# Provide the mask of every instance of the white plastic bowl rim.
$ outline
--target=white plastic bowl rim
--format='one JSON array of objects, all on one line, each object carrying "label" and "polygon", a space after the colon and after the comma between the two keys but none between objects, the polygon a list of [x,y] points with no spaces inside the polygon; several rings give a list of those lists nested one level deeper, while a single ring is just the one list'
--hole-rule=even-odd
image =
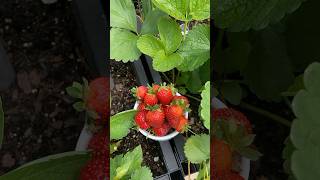
[{"label": "white plastic bowl rim", "polygon": [[[246,179],[244,180],[248,180],[250,169],[250,160],[244,157],[241,158],[241,162],[240,166],[241,170],[240,175],[244,177]],[[214,108],[218,109],[221,108],[226,108],[227,106],[221,102],[221,101],[216,98],[213,98],[212,104]]]},{"label": "white plastic bowl rim", "polygon": [[[147,131],[143,129],[140,128],[138,129],[140,133],[141,133],[148,138],[149,138],[156,141],[167,141],[173,138],[179,134],[179,132],[177,131],[173,131],[172,133],[168,134],[165,136],[156,136]],[[134,106],[135,111],[138,107],[139,103],[137,100]],[[184,114],[186,119],[188,119],[188,112],[184,112],[186,113]],[[177,96],[181,96],[181,94],[177,93],[176,94]]]}]

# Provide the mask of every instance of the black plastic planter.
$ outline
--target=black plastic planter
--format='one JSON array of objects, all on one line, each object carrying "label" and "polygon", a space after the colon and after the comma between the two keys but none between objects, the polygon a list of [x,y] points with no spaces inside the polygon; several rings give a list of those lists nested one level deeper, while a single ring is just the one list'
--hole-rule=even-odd
[{"label": "black plastic planter", "polygon": [[10,63],[5,50],[3,46],[2,45],[1,38],[0,41],[0,90],[4,90],[8,88],[14,81],[15,77],[15,73],[11,63]]}]

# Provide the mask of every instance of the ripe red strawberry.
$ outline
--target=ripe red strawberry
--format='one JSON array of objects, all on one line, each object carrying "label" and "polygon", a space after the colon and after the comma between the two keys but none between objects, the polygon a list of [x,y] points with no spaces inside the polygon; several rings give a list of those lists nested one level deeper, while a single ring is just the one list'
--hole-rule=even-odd
[{"label": "ripe red strawberry", "polygon": [[183,116],[182,115],[179,119],[179,120],[175,128],[178,132],[183,132],[187,130],[188,126],[188,120]]},{"label": "ripe red strawberry", "polygon": [[108,176],[108,170],[109,166],[107,160],[108,157],[102,158],[94,158],[89,161],[86,166],[81,169],[80,180],[99,180],[106,179]]},{"label": "ripe red strawberry", "polygon": [[99,132],[94,134],[92,138],[91,138],[89,143],[88,148],[89,149],[93,151],[93,157],[103,156],[107,154],[108,152],[108,146],[109,139],[107,137],[107,129],[105,129]]},{"label": "ripe red strawberry", "polygon": [[213,138],[213,139],[210,145],[211,147],[211,166],[213,170],[213,174],[216,175],[220,175],[231,170],[232,166],[232,152],[230,146],[223,141],[216,138]]},{"label": "ripe red strawberry", "polygon": [[161,108],[165,114],[166,115],[168,109],[168,105],[161,105]]},{"label": "ripe red strawberry", "polygon": [[213,120],[224,120],[231,121],[229,120],[235,121],[238,125],[242,126],[247,129],[246,130],[248,134],[252,134],[252,127],[250,122],[245,115],[238,111],[231,108],[224,108],[220,109],[217,109],[213,110]]},{"label": "ripe red strawberry", "polygon": [[183,116],[183,110],[180,106],[176,105],[171,105],[167,107],[166,114],[165,114],[168,121],[171,127],[176,128],[178,124],[180,117]]},{"label": "ripe red strawberry", "polygon": [[157,97],[161,104],[167,105],[170,104],[171,100],[172,102],[173,97],[173,93],[171,88],[167,86],[162,86],[158,89],[157,96]]},{"label": "ripe red strawberry", "polygon": [[140,111],[139,113],[138,111],[135,117],[135,121],[138,126],[142,129],[148,129],[150,127],[146,122],[146,112],[144,111]]},{"label": "ripe red strawberry", "polygon": [[153,106],[157,104],[158,102],[157,96],[156,95],[151,93],[147,93],[145,96],[144,101],[145,104],[151,106]]},{"label": "ripe red strawberry", "polygon": [[146,122],[151,126],[156,128],[161,127],[165,120],[165,115],[163,111],[162,112],[161,108],[156,108],[155,110],[151,110],[147,112],[146,117]]},{"label": "ripe red strawberry", "polygon": [[163,123],[161,127],[157,128],[153,128],[154,133],[158,136],[163,136],[167,135],[167,134],[171,128],[167,123]]},{"label": "ripe red strawberry", "polygon": [[137,111],[144,111],[146,108],[145,104],[142,102],[140,102],[137,109],[139,110]]},{"label": "ripe red strawberry", "polygon": [[153,84],[152,87],[153,90],[156,94],[157,92],[160,87],[161,86],[157,84]]},{"label": "ripe red strawberry", "polygon": [[134,97],[135,97],[140,100],[143,100],[148,91],[147,87],[145,86],[140,86],[138,87],[132,88],[131,92],[133,93]]},{"label": "ripe red strawberry", "polygon": [[219,175],[214,175],[214,178],[212,179],[217,180],[244,180],[244,178],[238,173],[232,171],[228,171],[226,172],[225,172]]},{"label": "ripe red strawberry", "polygon": [[99,117],[97,119],[103,123],[105,123],[109,117],[109,79],[105,77],[99,77],[90,82],[87,93],[85,99],[87,109],[96,113],[97,113]]},{"label": "ripe red strawberry", "polygon": [[189,106],[189,100],[184,96],[174,96],[172,100],[172,104],[177,104],[185,108]]}]

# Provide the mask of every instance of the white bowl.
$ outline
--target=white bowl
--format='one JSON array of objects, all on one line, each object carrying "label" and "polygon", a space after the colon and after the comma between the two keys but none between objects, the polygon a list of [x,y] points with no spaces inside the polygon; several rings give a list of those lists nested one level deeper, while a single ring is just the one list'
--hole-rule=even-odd
[{"label": "white bowl", "polygon": [[[175,131],[171,133],[166,135],[167,136],[156,136],[143,129],[139,128],[140,133],[141,133],[148,138],[149,138],[156,141],[167,141],[173,138],[179,134],[179,132],[175,130]],[[137,100],[134,106],[134,109],[137,110],[139,104]],[[186,119],[188,119],[188,112],[184,112],[186,113],[184,114]],[[176,93],[177,96],[182,96],[178,93]]]},{"label": "white bowl", "polygon": [[[240,175],[246,179],[244,180],[248,180],[250,169],[250,160],[244,157],[242,157],[241,160],[240,169],[241,167]],[[226,108],[227,106],[219,100],[217,98],[213,98],[212,104],[213,108],[218,109],[222,108]]]}]

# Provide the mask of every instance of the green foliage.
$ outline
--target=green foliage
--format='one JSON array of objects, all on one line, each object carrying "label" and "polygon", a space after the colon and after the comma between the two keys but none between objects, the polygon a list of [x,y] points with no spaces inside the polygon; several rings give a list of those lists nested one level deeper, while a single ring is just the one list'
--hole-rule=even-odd
[{"label": "green foliage", "polygon": [[153,0],[154,5],[160,9],[176,19],[183,21],[200,20],[208,19],[210,16],[210,1],[208,0]]},{"label": "green foliage", "polygon": [[210,97],[210,81],[209,81],[205,84],[204,89],[201,94],[201,98],[202,98],[200,105],[201,111],[200,110],[200,115],[203,121],[204,121],[204,125],[209,131],[210,129]]},{"label": "green foliage", "polygon": [[83,85],[77,82],[73,82],[72,86],[67,87],[66,90],[67,94],[72,97],[82,99],[83,97],[84,91],[84,87],[82,86]]},{"label": "green foliage", "polygon": [[115,27],[129,30],[135,32],[137,32],[137,25],[136,14],[134,6],[132,2],[132,0],[111,0],[110,3],[110,23],[111,27]]},{"label": "green foliage", "polygon": [[293,122],[290,135],[291,140],[296,149],[294,151],[291,158],[291,166],[293,173],[297,179],[305,179],[316,180],[320,175],[319,171],[320,163],[320,143],[319,139],[320,135],[320,123],[319,119],[320,115],[320,80],[320,63],[314,63],[309,65],[304,74],[304,79],[305,89],[299,91],[294,98],[292,105],[293,110],[297,118]]},{"label": "green foliage", "polygon": [[150,35],[144,35],[139,38],[137,45],[141,52],[150,56],[153,58],[153,66],[155,70],[163,72],[168,71],[178,66],[182,63],[182,58],[179,54],[175,53],[179,46],[182,40],[182,36],[181,31],[178,24],[173,20],[169,18],[162,17],[158,22],[158,28],[160,36],[160,39],[154,36]]},{"label": "green foliage", "polygon": [[124,155],[119,155],[115,157],[110,160],[110,175],[111,179],[122,180],[130,179],[134,180],[142,176],[144,177],[142,178],[147,180],[152,179],[152,175],[150,169],[146,167],[141,167],[142,161],[143,160],[142,155],[143,157],[141,146],[137,146],[133,151],[129,152],[128,152]]},{"label": "green foliage", "polygon": [[246,31],[252,28],[253,29],[259,30],[264,28],[271,23],[275,23],[281,20],[285,15],[294,11],[299,7],[304,0],[246,0],[242,1],[234,0],[213,0],[213,18],[215,21],[217,26],[223,29],[226,28],[230,31],[238,32],[239,31]]},{"label": "green foliage", "polygon": [[161,19],[163,17],[167,17],[167,15],[158,9],[157,9],[150,11],[146,16],[142,25],[141,34],[149,34],[154,35],[158,34],[158,30],[157,26],[159,19]]},{"label": "green foliage", "polygon": [[59,154],[48,156],[31,162],[24,165],[4,175],[0,176],[0,180],[15,180],[19,179],[30,180],[41,180],[45,179],[50,180],[66,180],[77,179],[79,178],[80,170],[85,164],[89,159],[89,155],[85,152],[67,152]]},{"label": "green foliage", "polygon": [[3,141],[4,131],[4,113],[2,105],[2,100],[0,95],[0,149],[1,149]]},{"label": "green foliage", "polygon": [[206,134],[201,134],[203,135],[198,135],[192,136],[189,138],[187,140],[184,147],[184,151],[187,158],[187,159],[193,163],[201,163],[204,161],[209,160],[210,156],[210,136]]},{"label": "green foliage", "polygon": [[133,122],[135,114],[136,114],[136,110],[128,110],[116,114],[116,115],[111,116],[110,121],[110,127],[113,127],[111,128],[110,129],[110,139],[113,140],[117,140],[121,139],[126,136],[129,132],[130,128],[133,126]]},{"label": "green foliage", "polygon": [[210,57],[210,27],[207,25],[198,25],[192,29],[187,35],[186,38],[180,48],[178,52],[184,59],[182,63],[178,68],[178,70],[183,71],[192,71],[198,68],[206,62]]},{"label": "green foliage", "polygon": [[137,44],[138,37],[137,35],[127,30],[123,29],[116,28],[112,28],[110,32],[110,56],[111,58],[117,60],[115,61],[120,61],[127,62],[136,60],[140,57],[141,53],[137,47],[136,42]]}]

